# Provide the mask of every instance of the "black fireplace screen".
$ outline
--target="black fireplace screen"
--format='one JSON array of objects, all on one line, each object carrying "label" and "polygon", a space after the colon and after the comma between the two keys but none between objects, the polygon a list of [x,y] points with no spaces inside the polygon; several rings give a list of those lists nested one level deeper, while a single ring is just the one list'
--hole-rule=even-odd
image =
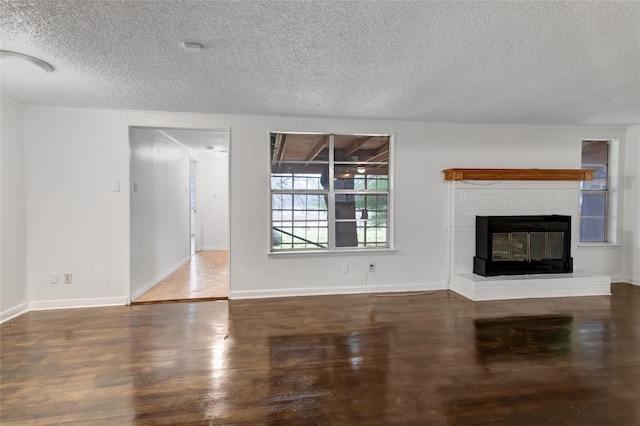
[{"label": "black fireplace screen", "polygon": [[570,256],[570,236],[571,218],[567,216],[553,215],[549,216],[476,216],[476,255],[474,259],[474,273],[487,276],[568,272],[572,272],[572,260]]},{"label": "black fireplace screen", "polygon": [[523,261],[547,259],[562,259],[564,234],[563,232],[513,232],[509,233],[492,233],[492,261]]}]

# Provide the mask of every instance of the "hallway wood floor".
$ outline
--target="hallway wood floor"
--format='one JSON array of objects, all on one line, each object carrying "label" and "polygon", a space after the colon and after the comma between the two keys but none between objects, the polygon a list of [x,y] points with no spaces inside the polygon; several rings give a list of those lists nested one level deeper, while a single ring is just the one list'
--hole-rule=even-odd
[{"label": "hallway wood floor", "polygon": [[472,302],[448,291],[402,295],[348,295],[164,304],[29,312],[1,325],[0,423],[4,426],[61,424],[84,425],[494,425],[595,425],[638,426],[640,422],[640,287],[614,283],[612,296]]},{"label": "hallway wood floor", "polygon": [[229,291],[229,272],[228,251],[201,251],[192,256],[190,261],[185,264],[133,302],[134,304],[189,300],[198,299],[202,300],[227,299]]}]

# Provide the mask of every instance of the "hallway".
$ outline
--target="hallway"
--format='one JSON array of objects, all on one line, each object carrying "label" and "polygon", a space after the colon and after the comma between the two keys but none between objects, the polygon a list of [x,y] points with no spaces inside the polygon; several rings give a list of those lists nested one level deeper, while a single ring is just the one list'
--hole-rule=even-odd
[{"label": "hallway", "polygon": [[229,290],[229,274],[228,251],[204,251],[198,252],[187,262],[151,289],[131,303],[138,304],[201,300],[214,300],[227,299]]}]

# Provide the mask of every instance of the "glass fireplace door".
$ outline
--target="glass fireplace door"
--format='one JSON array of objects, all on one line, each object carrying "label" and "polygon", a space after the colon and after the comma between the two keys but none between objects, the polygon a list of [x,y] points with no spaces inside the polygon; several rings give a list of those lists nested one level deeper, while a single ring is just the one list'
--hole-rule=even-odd
[{"label": "glass fireplace door", "polygon": [[513,232],[509,233],[492,233],[492,261],[522,261],[548,259],[563,259],[564,232]]}]

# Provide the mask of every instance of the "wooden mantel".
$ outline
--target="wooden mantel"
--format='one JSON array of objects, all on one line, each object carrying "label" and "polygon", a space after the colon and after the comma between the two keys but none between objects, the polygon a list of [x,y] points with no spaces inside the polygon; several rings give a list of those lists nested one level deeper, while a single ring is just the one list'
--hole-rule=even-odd
[{"label": "wooden mantel", "polygon": [[469,180],[527,180],[550,181],[588,181],[593,180],[595,170],[583,169],[494,169],[472,168],[451,168],[443,171],[445,176],[445,180],[452,180],[456,181]]}]

